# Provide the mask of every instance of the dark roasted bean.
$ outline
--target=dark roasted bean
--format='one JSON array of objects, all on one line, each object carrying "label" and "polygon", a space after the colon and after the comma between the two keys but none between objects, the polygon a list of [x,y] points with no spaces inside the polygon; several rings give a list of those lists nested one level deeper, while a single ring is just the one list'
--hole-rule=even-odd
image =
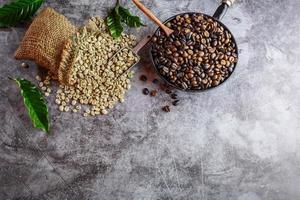
[{"label": "dark roasted bean", "polygon": [[176,93],[172,93],[174,94],[171,94],[171,98],[173,99],[177,99],[177,95],[178,96]]},{"label": "dark roasted bean", "polygon": [[22,68],[29,68],[29,65],[27,63],[23,62],[21,65]]},{"label": "dark roasted bean", "polygon": [[141,81],[146,82],[148,80],[146,76],[145,75],[141,75],[140,78]]},{"label": "dark roasted bean", "polygon": [[158,79],[153,79],[152,83],[154,84],[158,84],[159,83]]},{"label": "dark roasted bean", "polygon": [[208,64],[204,64],[203,68],[204,70],[208,70],[210,67],[210,65]]},{"label": "dark roasted bean", "polygon": [[183,89],[187,89],[188,87],[186,83],[184,82],[182,82],[181,85]]},{"label": "dark roasted bean", "polygon": [[176,100],[171,103],[175,106],[177,106],[179,104],[180,100]]},{"label": "dark roasted bean", "polygon": [[164,91],[168,94],[171,94],[173,92],[169,89],[167,89]]},{"label": "dark roasted bean", "polygon": [[165,73],[169,73],[169,68],[168,67],[164,67],[162,68]]},{"label": "dark roasted bean", "polygon": [[216,58],[216,54],[214,53],[212,54],[211,55],[211,59],[215,59]]},{"label": "dark roasted bean", "polygon": [[171,111],[169,106],[165,106],[161,109],[165,112],[170,112]]},{"label": "dark roasted bean", "polygon": [[218,42],[216,39],[214,42],[213,40],[212,46],[215,47],[217,46]]},{"label": "dark roasted bean", "polygon": [[144,88],[143,90],[143,94],[146,95],[150,94],[149,93],[149,89],[148,88]]},{"label": "dark roasted bean", "polygon": [[215,80],[212,82],[212,86],[216,86],[219,85],[219,81]]}]

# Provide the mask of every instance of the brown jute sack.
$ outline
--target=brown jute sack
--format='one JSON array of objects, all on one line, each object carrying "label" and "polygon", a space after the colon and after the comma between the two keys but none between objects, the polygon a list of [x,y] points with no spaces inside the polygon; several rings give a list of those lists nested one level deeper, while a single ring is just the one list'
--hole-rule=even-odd
[{"label": "brown jute sack", "polygon": [[38,15],[34,20],[27,31],[19,47],[15,53],[15,58],[25,60],[32,60],[42,67],[50,70],[54,76],[54,78],[57,78],[59,64],[63,47],[66,41],[75,33],[76,27],[71,24],[64,16],[58,13],[54,10],[50,8],[44,8]]}]

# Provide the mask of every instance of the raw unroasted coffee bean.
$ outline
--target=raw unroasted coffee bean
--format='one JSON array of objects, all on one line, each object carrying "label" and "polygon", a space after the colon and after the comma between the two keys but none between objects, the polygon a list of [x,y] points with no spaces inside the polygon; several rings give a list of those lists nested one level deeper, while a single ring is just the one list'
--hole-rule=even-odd
[{"label": "raw unroasted coffee bean", "polygon": [[178,15],[167,23],[169,27],[173,29],[174,33],[168,38],[163,31],[159,31],[156,35],[156,39],[151,41],[154,43],[152,49],[152,55],[156,66],[160,74],[167,80],[177,87],[185,90],[187,89],[204,90],[219,85],[233,72],[237,59],[237,49],[231,33],[217,21],[210,17],[199,14],[186,14],[182,15]]}]

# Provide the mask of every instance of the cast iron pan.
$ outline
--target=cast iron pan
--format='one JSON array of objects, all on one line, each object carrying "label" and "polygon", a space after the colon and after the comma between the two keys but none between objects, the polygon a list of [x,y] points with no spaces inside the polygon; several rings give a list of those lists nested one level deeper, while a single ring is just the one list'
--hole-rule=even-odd
[{"label": "cast iron pan", "polygon": [[[237,59],[238,57],[238,49],[235,38],[228,28],[221,22],[220,21],[225,15],[228,9],[233,3],[236,0],[223,0],[220,6],[216,9],[215,13],[211,16],[202,13],[194,12],[189,12],[183,13],[173,16],[165,21],[164,24],[166,24],[175,18],[179,15],[190,14],[201,14],[205,17],[209,18],[219,23],[224,29],[224,31],[228,31],[232,36],[232,41],[235,45],[235,51],[237,55]],[[232,71],[227,78],[224,79],[220,84],[216,86],[212,86],[206,89],[184,89],[179,87],[172,83],[159,73],[158,66],[154,61],[154,56],[152,55],[153,43],[150,48],[150,56],[154,67],[157,73],[161,78],[163,80],[169,85],[180,90],[186,91],[189,92],[199,92],[206,91],[213,88],[217,87],[224,83],[232,74],[234,71],[237,64],[237,62],[235,63]],[[163,31],[160,27],[155,31],[154,36],[158,36],[161,31]]]}]

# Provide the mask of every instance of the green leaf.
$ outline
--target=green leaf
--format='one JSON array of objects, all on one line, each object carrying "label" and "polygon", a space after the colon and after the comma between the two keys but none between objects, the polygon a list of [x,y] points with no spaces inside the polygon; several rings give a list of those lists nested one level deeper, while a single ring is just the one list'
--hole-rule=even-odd
[{"label": "green leaf", "polygon": [[17,79],[13,79],[18,85],[19,86],[21,90],[21,94],[23,97],[24,103],[33,124],[35,128],[38,128],[42,130],[47,133],[49,132],[48,108],[46,104],[45,100],[42,94],[38,88],[29,81],[25,79],[15,78]]},{"label": "green leaf", "polygon": [[44,0],[18,0],[8,4],[7,4],[0,8],[0,28],[6,28],[14,26],[18,24],[19,23],[31,18],[39,8],[42,4]]},{"label": "green leaf", "polygon": [[122,23],[123,22],[129,26],[130,27],[137,28],[142,26],[146,26],[141,22],[141,19],[137,16],[132,15],[129,10],[121,6],[119,6],[118,12],[122,19]]},{"label": "green leaf", "polygon": [[139,17],[137,16],[132,15],[129,10],[121,6],[120,5],[118,0],[116,4],[116,5],[109,13],[107,19],[106,17],[106,22],[108,26],[110,33],[114,38],[116,38],[120,37],[124,29],[123,28],[122,23],[125,23],[127,26],[135,28],[139,27],[144,26]]},{"label": "green leaf", "polygon": [[118,5],[113,9],[111,10],[106,20],[110,33],[113,37],[113,38],[117,38],[121,36],[121,34],[123,31],[123,27],[121,23],[121,18],[119,14],[118,13]]}]

